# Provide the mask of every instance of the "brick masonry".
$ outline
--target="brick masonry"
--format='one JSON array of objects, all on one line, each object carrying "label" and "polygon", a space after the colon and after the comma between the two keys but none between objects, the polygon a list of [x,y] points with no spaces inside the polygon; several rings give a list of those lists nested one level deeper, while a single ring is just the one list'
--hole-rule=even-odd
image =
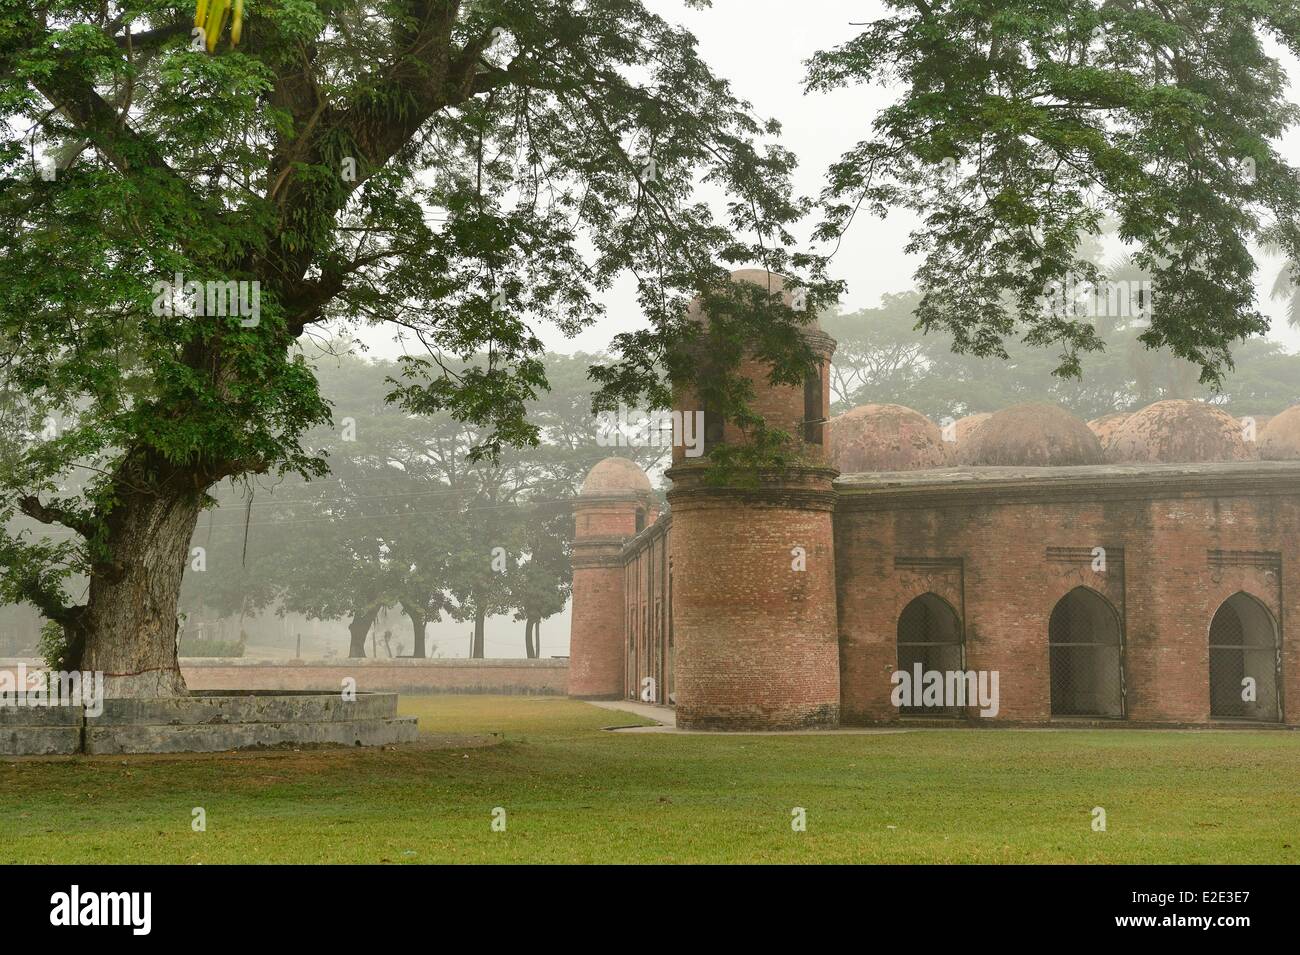
[{"label": "brick masonry", "polygon": [[624,687],[635,688],[636,698],[645,703],[670,704],[675,703],[675,637],[671,612],[672,600],[671,556],[669,552],[671,517],[665,516],[628,543],[622,553],[626,646],[621,652],[626,668]]},{"label": "brick masonry", "polygon": [[575,502],[575,535],[573,545],[573,573],[569,695],[586,699],[613,699],[625,696],[625,633],[623,548],[626,541],[637,535],[638,525],[647,522],[652,502],[649,492],[604,490],[579,497]]},{"label": "brick masonry", "polygon": [[809,469],[772,476],[764,487],[743,491],[702,487],[681,468],[673,470],[671,550],[677,725],[687,729],[760,729],[834,725],[839,719],[840,696],[838,650],[836,639],[832,470]]},{"label": "brick masonry", "polygon": [[[762,475],[754,488],[716,487],[702,480],[707,461],[673,449],[671,519],[642,532],[631,489],[620,499],[598,480],[577,505],[570,694],[637,698],[647,676],[654,678],[658,700],[676,703],[678,726],[697,729],[768,729],[890,722],[902,719],[890,699],[898,658],[898,620],[910,601],[929,592],[945,600],[958,616],[965,669],[999,672],[999,713],[982,723],[1042,723],[1052,719],[1049,620],[1059,601],[1077,587],[1089,588],[1108,603],[1120,628],[1123,716],[1110,725],[1204,725],[1210,722],[1209,631],[1214,614],[1228,597],[1243,591],[1267,608],[1280,636],[1282,724],[1300,726],[1300,643],[1287,633],[1300,608],[1300,463],[1219,458],[1226,463],[1100,463],[1099,443],[1080,421],[1074,430],[1088,448],[1075,458],[1058,439],[1073,426],[1068,414],[1048,408],[1013,426],[1009,437],[1028,445],[1027,467],[975,466],[844,475],[830,469],[827,374],[835,343],[814,325],[804,331],[822,367],[802,388],[770,384],[766,366],[750,358],[739,369],[753,385],[752,409],[799,441],[792,468]],[[730,422],[705,430],[724,445],[744,442],[746,436]],[[700,411],[699,396],[684,386],[674,396],[675,411]],[[766,273],[741,271],[732,280],[763,283]],[[1105,548],[1105,571],[1094,569],[1094,548]],[[631,476],[602,462],[604,478]],[[793,548],[800,548],[807,565],[795,571]],[[1168,459],[1206,461],[1200,454]],[[1020,434],[1038,419],[1040,431]]]},{"label": "brick masonry", "polygon": [[[1122,624],[1125,722],[1146,725],[1210,724],[1208,633],[1215,612],[1228,597],[1243,591],[1265,605],[1281,632],[1283,724],[1300,725],[1300,649],[1285,625],[1300,614],[1300,463],[1237,462],[1220,464],[1017,468],[959,468],[845,476],[831,485],[829,474],[812,469],[769,477],[764,487],[746,491],[701,487],[688,468],[674,468],[673,516],[619,549],[623,591],[606,591],[610,604],[625,616],[617,652],[604,671],[622,673],[621,695],[634,699],[646,674],[674,693],[679,724],[688,728],[742,729],[887,722],[901,718],[890,702],[890,674],[897,668],[897,621],[910,600],[933,592],[954,608],[963,627],[966,668],[1000,673],[1000,710],[991,723],[1045,722],[1051,719],[1048,622],[1056,603],[1075,587],[1087,587],[1108,600]],[[805,547],[807,571],[790,571],[793,546]],[[1106,551],[1105,572],[1092,569],[1097,546]],[[668,571],[653,569],[667,547]],[[575,628],[583,626],[575,603]]]},{"label": "brick masonry", "polygon": [[[1277,622],[1296,619],[1300,564],[1300,471],[1243,464],[1131,468],[971,469],[901,475],[859,475],[840,483],[836,521],[836,552],[844,721],[856,723],[896,719],[887,675],[895,666],[898,616],[920,593],[935,592],[956,609],[964,624],[967,668],[1000,671],[1000,721],[1051,719],[1048,622],[1056,603],[1076,586],[1088,587],[1106,598],[1122,620],[1127,719],[1137,723],[1203,724],[1210,720],[1208,634],[1216,610],[1232,594],[1243,591],[1263,602]],[[1300,653],[1282,625],[1283,697],[1286,723],[1300,723]],[[1093,570],[1095,547],[1106,549],[1106,572]]]},{"label": "brick masonry", "polygon": [[568,692],[569,661],[561,659],[523,660],[471,660],[467,659],[280,661],[216,658],[181,658],[181,668],[190,690],[222,689],[339,690],[345,677],[355,678],[359,691],[390,691],[413,694],[456,693],[562,695]]}]

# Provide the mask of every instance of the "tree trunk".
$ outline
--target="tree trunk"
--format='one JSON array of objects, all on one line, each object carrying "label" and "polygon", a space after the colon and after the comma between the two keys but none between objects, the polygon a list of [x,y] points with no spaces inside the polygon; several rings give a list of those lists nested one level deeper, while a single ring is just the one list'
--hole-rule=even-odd
[{"label": "tree trunk", "polygon": [[424,614],[414,613],[408,610],[408,614],[412,623],[414,643],[412,655],[416,658],[426,658],[426,636],[427,618]]},{"label": "tree trunk", "polygon": [[365,658],[366,654],[365,641],[378,611],[377,607],[356,610],[349,625],[350,641],[349,658]]},{"label": "tree trunk", "polygon": [[183,475],[173,474],[170,480],[151,481],[152,487],[133,490],[126,487],[108,517],[105,558],[91,567],[88,602],[73,622],[64,624],[69,646],[65,662],[70,668],[103,672],[106,698],[176,697],[188,692],[177,659],[178,600],[192,537],[203,499],[203,489],[182,483]]},{"label": "tree trunk", "polygon": [[472,652],[472,658],[479,659],[484,658],[484,643],[485,613],[480,611],[475,614],[474,623],[474,632]]},{"label": "tree trunk", "polygon": [[530,659],[534,658],[534,651],[532,639],[532,633],[533,623],[531,618],[525,618],[525,641],[526,657]]}]

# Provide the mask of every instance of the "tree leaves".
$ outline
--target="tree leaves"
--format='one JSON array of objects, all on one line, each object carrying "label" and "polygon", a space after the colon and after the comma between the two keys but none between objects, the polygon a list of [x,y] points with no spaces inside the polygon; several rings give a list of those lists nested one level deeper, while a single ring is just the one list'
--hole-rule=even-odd
[{"label": "tree leaves", "polygon": [[[384,0],[267,0],[252,7],[237,48],[194,49],[188,13],[167,0],[68,0],[51,8],[7,0],[0,7],[0,177],[17,184],[0,192],[0,337],[6,349],[3,383],[30,404],[30,414],[76,413],[76,441],[31,450],[22,471],[60,482],[79,465],[96,469],[84,497],[101,526],[124,495],[123,462],[152,462],[137,493],[160,493],[159,478],[200,486],[249,473],[320,475],[325,461],[302,445],[302,435],[328,417],[312,375],[295,356],[295,341],[321,326],[372,324],[400,329],[413,354],[390,397],[421,413],[452,413],[481,428],[483,453],[537,440],[524,408],[545,389],[539,325],[576,333],[602,316],[601,295],[619,275],[633,274],[646,315],[646,332],[620,341],[601,383],[609,401],[664,400],[671,387],[698,372],[688,360],[663,361],[689,332],[684,304],[740,261],[804,277],[813,309],[835,295],[820,258],[790,252],[792,226],[811,206],[789,186],[794,157],[773,140],[776,132],[700,60],[692,37],[632,0]],[[260,318],[157,312],[152,287],[179,276],[184,283],[258,283]],[[789,372],[796,315],[773,307],[759,320],[719,327],[716,338],[745,334]],[[36,173],[49,155],[67,159],[48,181]],[[704,187],[726,197],[721,216],[700,199]],[[709,371],[727,381],[730,358]],[[0,498],[31,488],[6,482]]]},{"label": "tree leaves", "polygon": [[893,206],[910,207],[924,218],[907,249],[923,256],[917,314],[923,328],[948,331],[959,351],[1004,358],[1009,337],[1059,350],[1058,375],[1078,376],[1080,354],[1101,347],[1091,323],[1072,313],[1046,310],[1042,300],[1051,283],[1093,283],[1100,277],[1080,247],[1110,214],[1154,283],[1156,308],[1142,341],[1200,365],[1203,382],[1216,384],[1231,365],[1231,344],[1267,330],[1258,307],[1249,242],[1272,240],[1294,257],[1300,249],[1300,175],[1276,151],[1277,138],[1300,118],[1300,108],[1286,99],[1286,73],[1263,46],[1270,37],[1297,48],[1295,2],[1136,2],[943,0],[929,4],[894,0],[891,11],[840,47],[820,53],[809,62],[808,89],[828,90],[860,82],[899,83],[902,95],[875,120],[873,133],[832,168],[820,238],[835,240],[863,206],[880,215]]}]

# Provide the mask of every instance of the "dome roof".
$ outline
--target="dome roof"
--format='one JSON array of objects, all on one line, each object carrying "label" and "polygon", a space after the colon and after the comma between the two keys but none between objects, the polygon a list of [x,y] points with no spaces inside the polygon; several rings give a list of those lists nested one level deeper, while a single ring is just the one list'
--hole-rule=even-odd
[{"label": "dome roof", "polygon": [[1260,457],[1266,460],[1300,460],[1300,405],[1295,405],[1268,419],[1266,425],[1259,424],[1267,416],[1255,416]]},{"label": "dome roof", "polygon": [[1106,447],[1107,460],[1116,463],[1191,463],[1248,460],[1254,455],[1242,437],[1242,425],[1226,412],[1200,401],[1185,399],[1171,399],[1157,402],[1132,414],[1112,435]]},{"label": "dome roof", "polygon": [[993,417],[992,413],[985,412],[972,414],[959,419],[954,424],[954,445],[959,449],[970,442],[981,425]]},{"label": "dome roof", "polygon": [[1102,446],[1104,451],[1114,434],[1133,413],[1128,411],[1121,411],[1107,414],[1094,419],[1088,422],[1088,426],[1097,437]]},{"label": "dome roof", "polygon": [[994,414],[980,426],[967,446],[959,451],[963,463],[979,466],[1061,466],[1097,464],[1103,461],[1101,446],[1096,436],[1084,422],[1057,405],[1042,403],[1027,403],[1004,409]]},{"label": "dome roof", "polygon": [[651,486],[648,478],[640,466],[628,458],[618,457],[608,457],[597,463],[588,474],[581,488],[581,495],[619,494],[633,492],[651,492]]},{"label": "dome roof", "polygon": [[827,425],[827,439],[830,449],[832,465],[844,473],[915,470],[945,466],[951,462],[938,426],[918,411],[896,404],[867,404],[831,418]]}]

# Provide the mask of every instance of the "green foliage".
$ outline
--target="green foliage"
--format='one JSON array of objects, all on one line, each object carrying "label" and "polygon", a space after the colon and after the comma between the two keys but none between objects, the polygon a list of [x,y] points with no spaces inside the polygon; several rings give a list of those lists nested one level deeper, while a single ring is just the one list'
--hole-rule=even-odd
[{"label": "green foliage", "polygon": [[1271,241],[1293,261],[1300,259],[1300,174],[1277,153],[1277,140],[1300,119],[1300,107],[1287,100],[1287,74],[1266,46],[1272,40],[1300,53],[1300,6],[1293,0],[1183,0],[1157,4],[1089,0],[889,0],[890,14],[871,22],[858,36],[810,61],[808,88],[825,91],[866,81],[900,87],[901,96],[876,118],[871,136],[844,155],[831,171],[821,238],[839,237],[862,206],[882,216],[891,208],[910,208],[921,217],[907,250],[923,256],[917,317],[924,329],[945,331],[959,351],[982,357],[1009,357],[1008,340],[1018,335],[1029,345],[1055,348],[1056,374],[1077,378],[1083,355],[1103,345],[1092,323],[1068,308],[1044,309],[1041,300],[1053,283],[1095,282],[1101,270],[1083,251],[1111,215],[1121,237],[1135,247],[1135,264],[1153,277],[1156,307],[1141,342],[1199,366],[1201,381],[1213,385],[1231,365],[1231,344],[1267,330],[1257,304],[1251,241]]},{"label": "green foliage", "polygon": [[40,657],[49,669],[55,671],[66,670],[65,661],[67,650],[67,641],[63,627],[53,621],[48,621],[40,628],[38,643],[38,652]]},{"label": "green foliage", "polygon": [[[525,409],[547,391],[538,323],[575,333],[603,315],[599,297],[620,275],[634,274],[648,329],[616,339],[614,356],[595,372],[605,401],[663,400],[672,383],[692,380],[699,369],[674,355],[698,330],[683,314],[690,295],[719,287],[729,264],[758,264],[803,281],[811,310],[827,305],[837,291],[820,258],[790,251],[793,225],[811,206],[789,186],[794,157],[697,55],[694,38],[632,0],[484,0],[464,4],[395,0],[375,6],[344,0],[266,0],[248,5],[238,48],[192,49],[192,11],[167,0],[0,1],[0,293],[1,388],[20,427],[5,438],[0,493],[0,598],[25,600],[72,629],[89,617],[66,597],[66,583],[81,573],[108,582],[137,557],[117,539],[123,510],[262,473],[292,482],[324,475],[325,459],[304,444],[304,435],[329,421],[329,411],[297,343],[323,325],[383,324],[402,331],[413,350],[390,396],[413,413],[449,415],[470,425],[474,457],[541,440]],[[754,316],[721,323],[714,335],[731,339],[708,376],[737,420],[752,420],[726,386],[741,340],[752,340],[788,379],[805,360],[792,331],[801,317],[770,301]],[[169,312],[157,284],[180,274],[186,281],[259,283],[260,317]],[[41,540],[8,528],[19,513],[57,527]],[[702,182],[728,198],[721,218],[699,199]],[[70,422],[57,438],[41,438],[39,423],[52,414]]]},{"label": "green foliage", "polygon": [[1080,379],[1055,376],[1050,354],[1023,342],[1008,343],[1005,358],[982,357],[953,351],[951,337],[941,332],[923,334],[915,328],[918,293],[885,296],[880,306],[853,313],[823,317],[821,325],[838,343],[831,374],[832,415],[867,403],[897,403],[916,409],[936,420],[979,412],[989,412],[1023,402],[1044,401],[1060,404],[1085,420],[1121,410],[1133,410],[1164,398],[1199,398],[1213,402],[1235,414],[1272,414],[1300,401],[1300,355],[1289,353],[1277,342],[1254,338],[1232,349],[1233,367],[1217,388],[1199,384],[1197,368],[1164,350],[1151,351],[1140,338],[1141,327],[1106,321],[1096,323],[1102,348],[1081,358]]}]

